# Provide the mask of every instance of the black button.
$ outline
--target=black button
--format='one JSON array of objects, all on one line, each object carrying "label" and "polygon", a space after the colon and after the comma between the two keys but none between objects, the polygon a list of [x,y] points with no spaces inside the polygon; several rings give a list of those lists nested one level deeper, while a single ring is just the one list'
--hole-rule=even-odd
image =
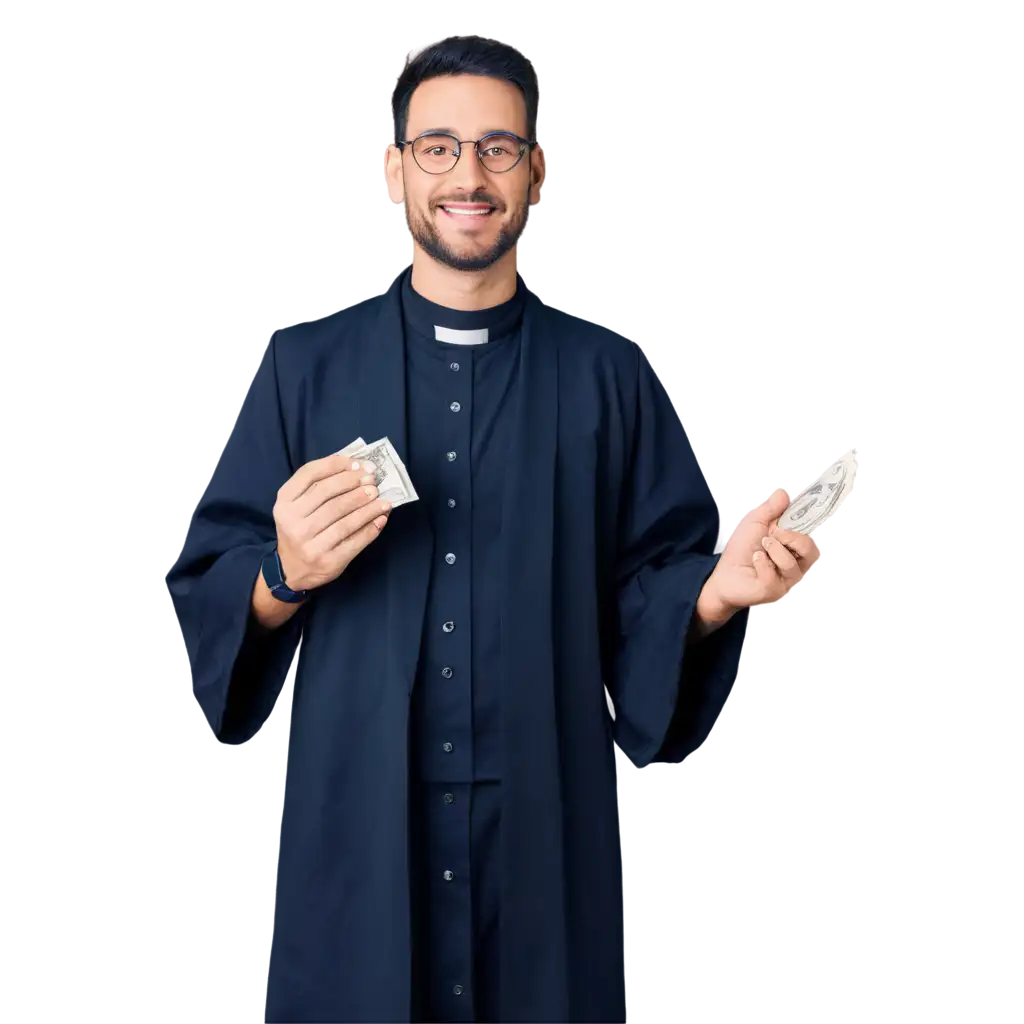
[{"label": "black button", "polygon": [[442,676],[445,678],[451,678],[453,674],[451,667],[445,666],[441,671]]},{"label": "black button", "polygon": [[446,741],[443,745],[443,750],[446,752],[451,752],[453,748],[452,743]]},{"label": "black button", "polygon": [[445,793],[444,798],[445,802],[449,805],[453,803],[455,798],[452,793]]},{"label": "black button", "polygon": [[453,988],[453,992],[456,996],[461,995],[464,990],[462,984],[456,984]]}]

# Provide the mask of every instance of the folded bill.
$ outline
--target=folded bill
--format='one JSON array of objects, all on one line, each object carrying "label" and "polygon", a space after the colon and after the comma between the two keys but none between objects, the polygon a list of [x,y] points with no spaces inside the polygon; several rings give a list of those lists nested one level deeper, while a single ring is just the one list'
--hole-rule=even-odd
[{"label": "folded bill", "polygon": [[419,499],[405,466],[389,439],[386,436],[368,445],[361,436],[335,454],[347,456],[373,467],[379,497],[389,501],[392,508]]},{"label": "folded bill", "polygon": [[809,534],[834,513],[852,490],[857,468],[856,449],[851,449],[832,465],[794,500],[778,520],[779,528]]}]

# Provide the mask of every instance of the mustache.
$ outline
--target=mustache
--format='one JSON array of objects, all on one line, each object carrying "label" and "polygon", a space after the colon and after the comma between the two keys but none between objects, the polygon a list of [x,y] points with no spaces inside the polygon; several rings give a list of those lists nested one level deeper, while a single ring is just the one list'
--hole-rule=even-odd
[{"label": "mustache", "polygon": [[436,201],[434,205],[438,207],[450,204],[460,203],[481,204],[486,204],[500,210],[502,205],[486,195],[471,195],[473,196],[449,197]]}]

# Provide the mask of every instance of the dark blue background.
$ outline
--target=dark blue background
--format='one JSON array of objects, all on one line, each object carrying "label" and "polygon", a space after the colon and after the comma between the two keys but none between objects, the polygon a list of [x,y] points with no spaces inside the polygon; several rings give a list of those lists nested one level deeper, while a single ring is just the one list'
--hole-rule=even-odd
[{"label": "dark blue background", "polygon": [[[0,682],[0,1020],[257,1020],[276,778],[272,758],[215,756],[205,746],[182,689],[180,660],[155,582],[269,324],[370,291],[405,255],[396,213],[379,207],[380,94],[402,43],[448,25],[519,29],[683,27],[685,14],[555,12],[463,17],[402,12],[399,37],[392,12],[0,14],[0,413],[4,566]],[[1024,891],[1021,624],[1014,619],[935,621],[815,620],[756,630],[737,706],[722,733],[681,773],[638,782],[630,796],[626,836],[637,1020],[982,1020],[1019,1018]],[[778,478],[807,478],[840,446],[1021,446],[1024,298],[994,286],[955,296],[945,289],[755,288],[552,287],[647,339],[698,432],[721,485],[756,495]]]}]

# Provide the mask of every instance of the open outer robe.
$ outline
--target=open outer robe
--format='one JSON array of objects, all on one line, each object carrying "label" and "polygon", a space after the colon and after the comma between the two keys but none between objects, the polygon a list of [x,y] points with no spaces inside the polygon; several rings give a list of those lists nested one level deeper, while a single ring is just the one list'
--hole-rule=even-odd
[{"label": "open outer robe", "polygon": [[[502,1021],[624,1021],[623,912],[614,743],[640,768],[653,761],[678,762],[704,742],[736,678],[748,609],[696,645],[685,643],[697,596],[717,560],[718,511],[675,410],[640,348],[631,340],[546,305],[527,289],[521,339],[516,442],[509,451],[504,501],[503,663],[494,665],[503,687],[500,984]],[[331,454],[361,434],[368,442],[387,435],[404,459],[407,441],[399,275],[387,292],[321,319],[278,330],[271,338],[211,480],[192,518],[182,552],[166,579],[187,648],[195,695],[219,741],[235,744],[250,740],[271,713],[302,635],[294,690],[265,1021],[409,1021],[411,936],[407,786],[409,712],[434,547],[432,531],[417,501],[394,509],[384,532],[282,627],[266,632],[250,618],[251,596],[263,555],[276,545],[273,509],[278,489],[304,462]]]}]

